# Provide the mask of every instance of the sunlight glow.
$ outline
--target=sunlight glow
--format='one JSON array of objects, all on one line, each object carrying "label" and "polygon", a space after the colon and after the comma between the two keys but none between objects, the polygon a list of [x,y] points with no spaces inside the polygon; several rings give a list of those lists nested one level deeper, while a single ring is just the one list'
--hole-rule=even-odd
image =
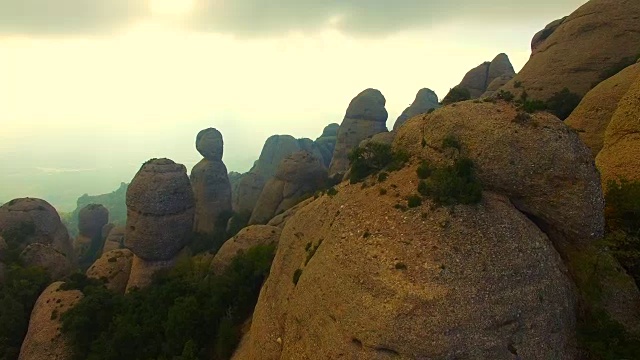
[{"label": "sunlight glow", "polygon": [[194,10],[195,4],[195,0],[149,0],[149,6],[152,13],[156,15],[169,16],[182,16],[186,15],[190,13]]}]

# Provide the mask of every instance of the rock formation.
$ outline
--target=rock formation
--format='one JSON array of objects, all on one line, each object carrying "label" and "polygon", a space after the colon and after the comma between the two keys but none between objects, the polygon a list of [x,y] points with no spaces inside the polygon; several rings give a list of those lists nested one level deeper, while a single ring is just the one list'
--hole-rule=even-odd
[{"label": "rock formation", "polygon": [[371,137],[364,140],[360,142],[359,147],[363,147],[365,146],[370,142],[379,143],[389,145],[391,145],[395,139],[396,131],[394,130],[395,131],[387,132],[383,132],[376,134]]},{"label": "rock formation", "polygon": [[223,273],[239,253],[246,251],[255,246],[264,245],[277,244],[281,233],[281,229],[276,227],[264,225],[252,225],[243,229],[236,235],[224,243],[211,262],[211,268],[213,273],[218,275]]},{"label": "rock formation", "polygon": [[126,229],[124,226],[119,226],[113,228],[108,234],[105,240],[103,249],[101,253],[103,254],[113,250],[124,248],[124,241]]},{"label": "rock formation", "polygon": [[50,245],[46,245],[38,243],[34,243],[27,246],[20,254],[20,259],[25,266],[34,266],[43,268],[49,275],[52,280],[60,280],[74,272],[75,268],[70,258],[69,259],[62,253]]},{"label": "rock formation", "polygon": [[44,200],[31,198],[23,198],[13,200],[0,207],[0,232],[8,240],[9,235],[20,237],[21,244],[24,248],[29,244],[37,243],[47,245],[51,245],[55,249],[65,255],[68,259],[73,260],[74,254],[73,247],[66,228],[62,223],[57,211],[48,203]]},{"label": "rock formation", "polygon": [[525,89],[530,99],[545,101],[565,88],[582,97],[597,84],[636,61],[640,47],[640,2],[633,0],[591,0],[582,6],[561,22],[557,27],[534,51],[530,59],[520,72],[502,89],[511,92],[518,97]]},{"label": "rock formation", "polygon": [[580,138],[591,150],[595,158],[602,148],[604,144],[605,132],[621,100],[627,93],[633,82],[637,80],[640,76],[640,62],[626,68],[614,76],[604,81],[587,93],[578,106],[565,121],[566,124],[576,130]]},{"label": "rock formation", "polygon": [[503,53],[501,53],[494,58],[491,62],[486,62],[471,70],[465,75],[461,82],[456,88],[463,88],[468,89],[472,100],[481,97],[488,89],[494,80],[499,79],[503,79],[506,77],[513,77],[515,74],[513,67],[507,55]]},{"label": "rock formation", "polygon": [[[188,244],[192,237],[195,208],[194,195],[184,165],[178,164],[168,159],[152,159],[143,165],[130,184],[127,193],[127,206],[128,210],[125,234],[125,246],[135,254],[130,278],[137,279],[136,284],[145,283],[144,279],[152,275],[152,271],[146,271],[136,274],[136,270],[169,266],[178,253]],[[143,262],[148,266],[136,268],[136,263]]]},{"label": "rock formation", "polygon": [[61,282],[55,282],[47,287],[37,300],[31,314],[28,331],[21,348],[19,360],[42,360],[46,359],[57,360],[63,360],[70,359],[72,354],[71,348],[62,334],[60,330],[62,325],[61,320],[62,315],[80,301],[83,296],[82,292],[78,290],[63,290],[59,288],[65,283]]},{"label": "rock formation", "polygon": [[596,163],[601,174],[602,182],[605,187],[609,181],[615,181],[625,179],[631,181],[636,181],[640,180],[640,76],[638,76],[631,85],[627,93],[620,101],[616,110],[612,117],[605,134],[603,147],[596,159]]},{"label": "rock formation", "polygon": [[326,183],[327,175],[327,171],[319,158],[306,151],[300,151],[290,156],[282,161],[275,176],[267,183],[262,192],[250,219],[249,224],[265,224],[276,215],[292,207],[305,198],[311,196]]},{"label": "rock formation", "polygon": [[303,150],[310,152],[322,159],[322,154],[313,141],[309,139],[296,139],[289,135],[275,135],[268,138],[263,148],[259,158],[255,163],[251,170],[243,175],[239,182],[236,190],[233,194],[233,210],[237,213],[250,213],[252,212],[265,185],[275,175],[278,166],[282,160],[294,153]]},{"label": "rock formation", "polygon": [[325,127],[321,136],[316,139],[315,143],[319,150],[322,155],[323,161],[325,167],[329,168],[333,155],[335,149],[335,145],[337,141],[337,133],[340,125],[336,123],[332,123]]},{"label": "rock formation", "polygon": [[395,131],[401,126],[409,119],[413,117],[427,112],[432,109],[436,109],[440,107],[438,97],[436,93],[430,89],[424,88],[419,90],[413,103],[403,111],[403,113],[399,116],[394,125],[393,130]]},{"label": "rock formation", "polygon": [[209,128],[200,132],[197,137],[196,148],[205,158],[195,165],[190,174],[190,178],[195,200],[195,209],[194,232],[206,234],[212,234],[219,230],[216,225],[221,225],[223,231],[226,226],[224,223],[220,224],[219,219],[222,214],[230,213],[232,209],[232,199],[231,186],[226,167],[222,160],[223,150],[223,140],[222,135],[217,129]]},{"label": "rock formation", "polygon": [[381,132],[387,131],[386,124],[388,114],[385,108],[386,100],[380,91],[375,89],[366,89],[359,94],[351,101],[347,110],[343,121],[338,131],[335,149],[329,171],[331,177],[344,175],[347,171],[349,167],[349,161],[348,156],[352,149],[358,146],[362,140]]},{"label": "rock formation", "polygon": [[564,17],[556,20],[548,24],[545,28],[534,35],[531,42],[531,48],[532,52],[534,52],[555,31],[564,21],[568,17]]},{"label": "rock formation", "polygon": [[69,223],[67,224],[69,232],[73,238],[76,238],[78,234],[78,218],[80,210],[88,205],[93,204],[101,204],[109,211],[110,221],[115,225],[120,226],[124,226],[126,222],[126,192],[129,185],[125,183],[121,183],[118,189],[110,193],[98,195],[91,195],[85,194],[77,199],[77,206],[71,216]]},{"label": "rock formation", "polygon": [[97,204],[90,204],[81,209],[78,215],[78,226],[79,234],[74,243],[74,247],[78,261],[81,267],[85,268],[91,265],[101,254],[101,250],[104,246],[102,234],[103,227],[109,223],[109,212],[103,205]]},{"label": "rock formation", "polygon": [[106,287],[114,292],[124,294],[127,286],[128,281],[130,276],[133,258],[133,253],[127,249],[119,249],[104,253],[86,272],[87,277],[91,278],[104,280]]},{"label": "rock formation", "polygon": [[[601,237],[604,229],[602,190],[589,150],[561,121],[546,112],[519,116],[514,105],[466,102],[411,119],[398,132],[393,147],[411,153],[415,164],[390,174],[385,183],[394,184],[393,195],[381,195],[380,185],[364,188],[342,183],[335,196],[323,196],[301,208],[285,224],[270,273],[255,310],[251,330],[233,359],[304,359],[321,353],[328,358],[419,358],[550,359],[575,359],[575,302],[572,282],[558,252]],[[417,191],[416,167],[423,159],[433,164],[446,164],[459,152],[473,161],[485,190],[481,203],[473,206],[436,207],[426,198],[420,207],[403,212],[393,207]],[[454,136],[462,146],[460,150],[447,149],[442,140]]]}]

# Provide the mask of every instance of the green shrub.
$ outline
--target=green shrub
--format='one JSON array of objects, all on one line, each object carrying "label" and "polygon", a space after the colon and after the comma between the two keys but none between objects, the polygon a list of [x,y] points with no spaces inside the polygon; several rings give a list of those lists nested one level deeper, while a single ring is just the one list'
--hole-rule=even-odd
[{"label": "green shrub", "polygon": [[556,93],[546,101],[546,106],[547,110],[558,117],[559,119],[564,120],[568,117],[579,104],[581,100],[581,96],[577,94],[570,92],[569,88],[564,88],[564,89]]},{"label": "green shrub", "polygon": [[395,264],[395,269],[400,270],[407,270],[407,265],[401,262],[399,262]]},{"label": "green shrub", "polygon": [[192,259],[179,263],[173,270],[159,274],[148,288],[132,291],[126,295],[114,294],[102,286],[87,286],[84,290],[84,297],[77,305],[62,316],[62,332],[68,337],[74,353],[74,359],[201,359],[206,358],[227,359],[239,342],[240,328],[253,310],[262,284],[268,273],[275,250],[274,246],[257,246],[235,258],[223,275],[215,276],[210,275],[208,263],[200,264]]},{"label": "green shrub", "polygon": [[542,101],[538,100],[527,100],[523,102],[520,109],[528,113],[534,113],[540,111],[545,111],[547,108],[546,104]]},{"label": "green shrub", "polygon": [[514,88],[521,88],[522,86],[522,82],[520,81],[515,81],[514,84]]},{"label": "green shrub", "polygon": [[409,158],[409,154],[403,151],[394,152],[388,144],[369,142],[363,147],[358,147],[352,150],[349,156],[351,166],[350,177],[350,182],[353,184],[361,181],[371,175],[383,170],[394,171],[402,168]]},{"label": "green shrub", "polygon": [[450,148],[454,148],[458,150],[461,150],[462,146],[458,139],[454,136],[452,135],[448,135],[443,139],[442,143],[442,147],[445,149]]},{"label": "green shrub", "polygon": [[382,195],[386,195],[387,193],[387,189],[383,188],[380,188],[379,193],[382,197]]},{"label": "green shrub", "polygon": [[452,88],[442,101],[441,105],[447,105],[452,104],[458,102],[469,100],[471,97],[470,91],[466,88],[458,86]]},{"label": "green shrub", "polygon": [[430,198],[438,205],[475,204],[481,201],[482,195],[482,187],[475,175],[474,163],[470,159],[462,158],[455,161],[454,165],[437,168],[428,179],[419,183],[418,190],[422,195]]},{"label": "green shrub", "polygon": [[382,172],[378,174],[378,182],[383,182],[387,180],[389,175],[387,172]]},{"label": "green shrub", "polygon": [[430,108],[427,112],[427,114],[429,114],[433,113],[436,109],[434,108]]},{"label": "green shrub", "polygon": [[515,97],[511,92],[503,90],[500,90],[496,95],[497,99],[499,99],[509,102],[513,101]]},{"label": "green shrub", "polygon": [[338,194],[338,191],[334,188],[336,187],[332,187],[327,190],[327,195],[331,197],[332,197]]},{"label": "green shrub", "polygon": [[407,198],[408,208],[413,208],[418,207],[422,205],[422,200],[420,196],[416,195],[412,195]]},{"label": "green shrub", "polygon": [[428,178],[431,174],[433,170],[430,164],[425,160],[421,162],[416,171],[419,179],[424,179]]}]

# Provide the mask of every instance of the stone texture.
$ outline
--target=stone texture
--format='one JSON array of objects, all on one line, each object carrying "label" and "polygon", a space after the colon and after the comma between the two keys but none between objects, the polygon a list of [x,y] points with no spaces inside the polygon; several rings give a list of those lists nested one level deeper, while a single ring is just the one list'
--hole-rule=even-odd
[{"label": "stone texture", "polygon": [[228,176],[227,169],[222,161],[212,161],[207,159],[203,159],[193,168],[190,175],[190,179],[194,194],[195,202],[195,210],[194,231],[205,234],[212,234],[216,232],[219,218],[222,214],[231,212],[232,208],[232,200],[231,185]]},{"label": "stone texture", "polygon": [[322,156],[324,166],[328,168],[330,166],[334,151],[337,140],[337,133],[339,129],[340,125],[336,123],[332,123],[324,128],[322,135],[317,139],[316,139],[315,143]]},{"label": "stone texture", "polygon": [[387,131],[386,124],[388,114],[385,108],[386,100],[379,90],[371,89],[367,89],[356,96],[351,102],[346,112],[345,117],[338,131],[337,140],[331,164],[329,168],[329,176],[333,177],[337,175],[346,173],[349,167],[348,155],[352,149],[358,146],[361,141],[378,133]]},{"label": "stone texture", "polygon": [[[520,72],[502,89],[512,92],[517,98],[524,89],[530,98],[545,101],[565,87],[582,97],[597,84],[606,79],[610,70],[626,62],[628,66],[636,61],[640,47],[640,3],[636,0],[591,0],[582,6],[565,19],[535,50],[530,59]],[[515,88],[516,80],[521,83],[521,87]]]},{"label": "stone texture", "polygon": [[102,254],[109,252],[109,251],[124,248],[124,241],[126,229],[124,226],[119,226],[112,229],[109,233],[105,240],[104,247],[102,251]]},{"label": "stone texture", "polygon": [[605,186],[610,181],[615,181],[623,179],[634,181],[640,180],[640,77],[636,77],[627,94],[621,99],[605,133],[604,145],[596,159],[596,163],[601,174],[602,182]]},{"label": "stone texture", "polygon": [[478,169],[478,176],[486,188],[508,196],[518,209],[549,227],[558,229],[574,241],[578,242],[601,238],[604,231],[604,203],[599,175],[594,165],[589,149],[581,142],[576,134],[554,116],[547,113],[519,114],[513,105],[505,102],[491,103],[462,102],[453,107],[444,107],[430,114],[414,118],[405,124],[397,134],[394,145],[422,157],[428,158],[435,162],[442,162],[443,139],[450,136],[456,138],[463,146],[463,154],[473,160]]},{"label": "stone texture", "polygon": [[37,300],[31,314],[28,331],[22,345],[19,360],[66,360],[71,359],[72,353],[71,348],[67,341],[60,331],[61,325],[61,316],[81,300],[83,296],[82,292],[78,290],[70,290],[64,291],[59,288],[64,282],[55,282],[47,287]]},{"label": "stone texture", "polygon": [[486,90],[482,95],[481,98],[491,97],[497,93],[499,89],[508,83],[515,75],[516,74],[511,74],[507,75],[503,75],[498,77],[491,82],[488,86]]},{"label": "stone texture", "polygon": [[119,249],[104,253],[86,272],[87,277],[91,278],[104,280],[106,287],[114,292],[124,294],[127,286],[131,271],[133,258],[133,253],[127,249]]},{"label": "stone texture", "polygon": [[79,263],[81,267],[85,268],[89,266],[101,255],[101,251],[104,245],[102,233],[103,228],[109,223],[109,212],[102,204],[90,204],[81,209],[78,216],[78,226],[79,234],[74,243],[74,249]]},{"label": "stone texture", "polygon": [[273,179],[270,180],[264,188],[262,192],[250,219],[249,224],[265,224],[276,215],[285,211],[294,206],[306,197],[310,197],[327,182],[327,171],[319,158],[306,151],[300,151],[283,160],[280,165]]},{"label": "stone texture", "polygon": [[419,90],[414,101],[410,106],[406,108],[396,121],[393,128],[394,131],[404,124],[407,120],[413,117],[427,112],[432,109],[436,109],[440,107],[438,97],[436,93],[430,89],[424,88]]},{"label": "stone texture", "polygon": [[620,101],[626,94],[634,81],[640,77],[640,64],[635,64],[626,68],[614,76],[602,82],[597,86],[586,94],[579,105],[565,121],[566,124],[577,131],[580,139],[591,149],[594,159],[602,149],[606,130],[617,108]]},{"label": "stone texture", "polygon": [[555,20],[547,25],[544,29],[535,34],[531,42],[531,49],[533,53],[541,44],[545,42],[548,37],[562,24],[567,17],[566,16],[562,18]]},{"label": "stone texture", "polygon": [[236,235],[224,243],[211,262],[212,273],[220,275],[224,272],[238,254],[248,250],[253,247],[260,245],[266,245],[275,244],[278,242],[281,232],[281,228],[265,225],[252,225],[243,229]]},{"label": "stone texture", "polygon": [[193,231],[193,223],[195,208],[193,192],[184,165],[177,164],[168,159],[153,159],[143,165],[130,184],[127,193],[127,204],[128,212],[125,236],[125,244],[137,257],[150,261],[170,260],[190,241]]},{"label": "stone texture", "polygon": [[485,62],[467,73],[457,87],[462,87],[468,89],[472,100],[481,97],[488,89],[490,84],[495,80],[504,76],[513,76],[515,72],[507,55],[503,53],[496,56],[491,62]]},{"label": "stone texture", "polygon": [[196,138],[196,148],[198,151],[205,159],[213,161],[222,161],[223,153],[223,148],[224,144],[222,135],[217,129],[213,128],[209,128],[203,130],[199,132]]},{"label": "stone texture", "polygon": [[40,199],[28,198],[14,199],[0,207],[0,233],[16,231],[22,227],[32,227],[33,231],[25,240],[24,246],[34,243],[38,243],[46,245],[51,245],[70,259],[73,259],[74,254],[73,247],[66,228],[62,223],[57,211],[47,202]]},{"label": "stone texture", "polygon": [[63,254],[51,246],[38,243],[34,243],[27,246],[20,254],[20,259],[25,266],[31,266],[42,267],[50,276],[51,280],[55,281],[60,280],[74,272],[75,268],[72,262]]},{"label": "stone texture", "polygon": [[387,132],[383,132],[376,134],[371,137],[364,140],[359,144],[359,147],[363,147],[367,145],[367,144],[371,142],[374,143],[379,143],[389,145],[391,145],[395,139],[396,131],[394,130],[395,131]]},{"label": "stone texture", "polygon": [[[380,196],[376,187],[364,189],[344,184],[335,197],[325,196],[300,209],[287,223],[282,233],[270,275],[262,289],[254,314],[250,332],[232,359],[238,360],[311,359],[320,354],[329,359],[514,359],[514,352],[523,359],[574,359],[575,308],[571,285],[561,260],[547,237],[505,197],[487,192],[480,206],[455,206],[455,213],[444,208],[430,210],[430,204],[405,212],[392,209],[398,200],[395,196]],[[398,185],[397,191],[403,196],[415,193],[415,166],[391,174],[388,181]],[[303,271],[296,286],[291,280],[298,269]],[[371,198],[376,198],[376,206],[371,206]]]}]

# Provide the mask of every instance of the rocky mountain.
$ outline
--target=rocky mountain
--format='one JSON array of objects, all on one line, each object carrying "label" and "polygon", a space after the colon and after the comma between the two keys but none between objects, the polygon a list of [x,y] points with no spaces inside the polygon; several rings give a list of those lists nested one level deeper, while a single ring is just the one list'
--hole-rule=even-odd
[{"label": "rocky mountain", "polygon": [[419,90],[414,101],[410,106],[406,108],[396,121],[393,127],[393,130],[396,131],[409,119],[415,116],[426,113],[431,110],[439,108],[440,106],[437,94],[429,88],[424,88]]},{"label": "rocky mountain", "polygon": [[507,55],[503,53],[496,56],[492,61],[485,62],[468,72],[459,84],[453,89],[466,89],[469,93],[471,99],[475,99],[480,97],[488,91],[494,91],[498,84],[503,83],[514,76],[515,72],[511,63]]}]

